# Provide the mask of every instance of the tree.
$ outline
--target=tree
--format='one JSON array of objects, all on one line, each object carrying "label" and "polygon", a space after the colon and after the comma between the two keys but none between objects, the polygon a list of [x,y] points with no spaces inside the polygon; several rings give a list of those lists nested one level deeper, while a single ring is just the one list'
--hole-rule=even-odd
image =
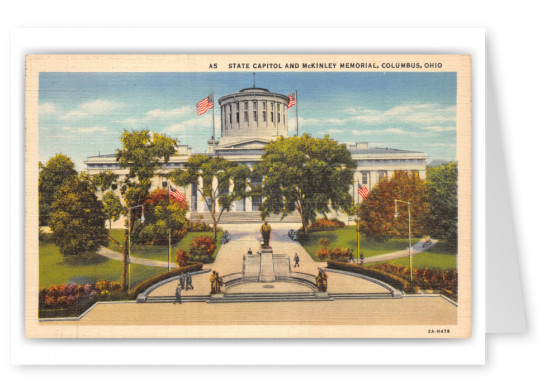
[{"label": "tree", "polygon": [[372,190],[368,197],[359,205],[360,230],[368,238],[383,241],[395,237],[408,237],[408,218],[407,205],[398,202],[399,217],[395,219],[395,199],[411,203],[411,237],[418,237],[424,234],[424,225],[428,210],[428,204],[426,194],[425,181],[420,179],[417,174],[410,174],[404,171],[397,171],[391,179],[383,178]]},{"label": "tree", "polygon": [[[166,136],[155,133],[151,133],[147,130],[131,131],[125,130],[121,136],[122,148],[117,150],[116,158],[121,168],[128,170],[124,180],[124,184],[121,188],[127,210],[131,210],[130,219],[127,223],[131,233],[135,221],[140,212],[140,208],[130,209],[144,203],[149,193],[152,178],[162,167],[163,163],[167,163],[170,157],[176,153],[176,140]],[[124,290],[128,290],[129,246],[128,230],[126,230],[124,244],[119,243],[116,239],[109,237],[123,252],[123,261],[122,282]]]},{"label": "tree", "polygon": [[349,213],[353,205],[353,199],[349,191],[350,187],[353,183],[353,173],[356,165],[345,145],[332,140],[327,136],[321,139],[304,135],[300,137],[281,138],[267,145],[261,161],[254,167],[254,174],[264,177],[263,187],[256,189],[264,198],[261,208],[261,216],[265,219],[268,215],[281,213],[283,218],[297,210],[300,215],[304,232],[308,232],[308,227],[316,218],[316,213],[327,214],[331,209],[335,211],[342,210]]},{"label": "tree", "polygon": [[69,178],[59,189],[55,200],[51,207],[52,213],[50,221],[50,226],[56,244],[63,255],[76,255],[97,250],[102,246],[107,244],[107,230],[105,226],[106,215],[102,204],[95,195],[95,188],[91,185],[89,177],[84,173],[79,176]]},{"label": "tree", "polygon": [[452,162],[436,167],[427,167],[427,195],[430,201],[429,210],[426,223],[428,231],[430,235],[438,238],[447,239],[451,248],[457,248],[457,242],[458,204],[457,198],[458,184],[458,171],[456,162]]},{"label": "tree", "polygon": [[51,207],[55,200],[56,194],[61,187],[69,180],[76,177],[78,174],[74,167],[74,165],[70,158],[62,154],[57,154],[48,160],[45,166],[39,162],[39,222],[40,226],[48,226],[51,216]]},{"label": "tree", "polygon": [[250,177],[250,171],[246,166],[235,163],[222,158],[203,155],[193,155],[184,165],[184,169],[176,170],[173,172],[171,177],[175,184],[181,186],[196,185],[199,193],[206,202],[213,225],[214,235],[215,241],[217,234],[217,227],[221,217],[224,212],[230,209],[232,203],[247,196],[248,180]]},{"label": "tree", "polygon": [[171,230],[172,239],[182,239],[186,233],[189,221],[186,217],[188,206],[186,202],[175,199],[173,197],[169,198],[168,190],[164,189],[157,189],[150,194],[144,203],[145,207],[145,223],[136,222],[134,229],[133,236],[136,242],[145,242],[153,244],[164,243],[168,240],[169,230]]},{"label": "tree", "polygon": [[106,214],[109,221],[109,229],[111,229],[111,221],[117,221],[118,219],[124,211],[124,208],[121,203],[119,197],[115,196],[113,192],[110,191],[104,194],[102,198]]},{"label": "tree", "polygon": [[102,193],[107,190],[118,178],[118,176],[116,173],[104,171],[97,174],[91,176],[91,182],[95,187],[100,189]]}]

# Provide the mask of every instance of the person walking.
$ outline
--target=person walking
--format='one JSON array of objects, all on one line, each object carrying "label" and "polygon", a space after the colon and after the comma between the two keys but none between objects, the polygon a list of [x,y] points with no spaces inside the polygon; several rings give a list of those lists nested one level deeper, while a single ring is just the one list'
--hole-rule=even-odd
[{"label": "person walking", "polygon": [[185,288],[183,289],[186,290],[185,287],[186,280],[186,276],[185,273],[181,273],[180,278],[179,276],[179,280],[181,288]]},{"label": "person walking", "polygon": [[175,300],[174,305],[177,301],[180,305],[182,303],[181,298],[181,285],[178,285],[176,289],[175,296]]},{"label": "person walking", "polygon": [[294,262],[295,260],[294,268],[299,267],[300,267],[299,262],[300,261],[299,258],[298,253],[295,253]]},{"label": "person walking", "polygon": [[192,284],[192,275],[191,273],[187,273],[186,276],[186,290],[190,289],[193,290],[194,288]]}]

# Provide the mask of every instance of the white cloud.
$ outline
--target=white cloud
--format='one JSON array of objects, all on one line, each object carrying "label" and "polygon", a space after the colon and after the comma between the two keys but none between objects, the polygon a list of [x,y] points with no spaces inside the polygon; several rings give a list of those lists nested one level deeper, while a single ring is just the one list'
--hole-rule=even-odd
[{"label": "white cloud", "polygon": [[39,104],[38,108],[39,110],[39,114],[52,114],[56,113],[58,109],[57,106],[51,103],[44,102],[46,103]]},{"label": "white cloud", "polygon": [[383,131],[387,133],[400,134],[404,134],[409,133],[399,128],[388,128]]},{"label": "white cloud", "polygon": [[183,116],[195,111],[195,109],[191,107],[187,106],[182,106],[182,107],[170,110],[158,109],[151,110],[146,113],[146,118],[170,118]]},{"label": "white cloud", "polygon": [[361,111],[361,114],[350,117],[350,120],[368,123],[405,123],[428,124],[436,124],[447,123],[455,121],[455,106],[445,106],[430,103],[432,104],[405,105],[397,106],[385,111],[365,109]]},{"label": "white cloud", "polygon": [[65,114],[60,118],[63,120],[71,120],[76,119],[112,112],[124,106],[124,104],[117,102],[101,99],[81,103],[76,110],[70,111]]},{"label": "white cloud", "polygon": [[185,132],[189,130],[197,131],[199,127],[199,129],[205,128],[210,126],[210,130],[212,130],[212,119],[207,116],[201,116],[203,117],[194,118],[177,123],[175,123],[166,128],[166,132]]},{"label": "white cloud", "polygon": [[455,131],[457,127],[453,126],[442,126],[436,125],[434,126],[428,126],[423,129],[439,132],[450,131]]},{"label": "white cloud", "polygon": [[103,126],[80,127],[69,127],[65,126],[61,128],[65,131],[76,133],[103,133],[107,131],[107,128]]}]

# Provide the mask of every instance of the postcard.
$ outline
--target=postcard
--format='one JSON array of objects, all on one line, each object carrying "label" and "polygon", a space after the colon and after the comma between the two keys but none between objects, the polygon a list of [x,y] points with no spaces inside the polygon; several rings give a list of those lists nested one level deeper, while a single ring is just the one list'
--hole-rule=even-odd
[{"label": "postcard", "polygon": [[471,334],[471,56],[464,54],[434,55],[317,55],[313,54],[69,55],[28,55],[26,59],[26,199],[25,324],[28,338],[469,338]]}]

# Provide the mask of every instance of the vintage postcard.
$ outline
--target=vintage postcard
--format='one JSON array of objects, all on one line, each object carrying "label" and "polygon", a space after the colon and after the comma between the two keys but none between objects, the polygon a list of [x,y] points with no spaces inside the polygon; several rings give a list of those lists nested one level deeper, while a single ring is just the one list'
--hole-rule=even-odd
[{"label": "vintage postcard", "polygon": [[28,55],[26,59],[26,218],[25,311],[26,335],[30,338],[468,338],[471,334],[471,57],[467,55],[322,55],[215,54],[209,55]]}]

